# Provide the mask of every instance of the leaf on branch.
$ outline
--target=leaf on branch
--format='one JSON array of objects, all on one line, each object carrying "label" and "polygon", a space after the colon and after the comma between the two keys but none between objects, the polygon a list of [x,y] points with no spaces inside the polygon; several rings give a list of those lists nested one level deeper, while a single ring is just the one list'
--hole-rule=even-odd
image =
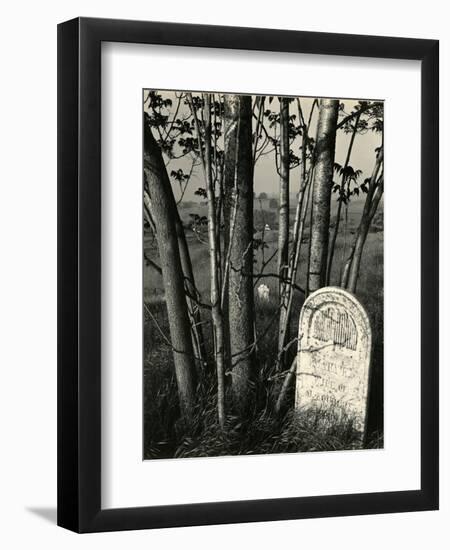
[{"label": "leaf on branch", "polygon": [[195,192],[194,194],[205,198],[207,197],[207,193],[205,188],[203,188],[199,187]]},{"label": "leaf on branch", "polygon": [[179,170],[172,170],[170,174],[171,177],[180,183],[189,179],[189,175],[184,173],[182,169],[177,169]]}]

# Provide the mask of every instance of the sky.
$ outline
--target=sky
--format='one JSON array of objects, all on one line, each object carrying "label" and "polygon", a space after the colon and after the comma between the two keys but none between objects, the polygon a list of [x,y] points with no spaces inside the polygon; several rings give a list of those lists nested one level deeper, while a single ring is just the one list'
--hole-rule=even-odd
[{"label": "sky", "polygon": [[[375,160],[375,149],[381,145],[381,133],[369,131],[365,133],[356,135],[349,164],[355,169],[360,169],[363,173],[360,182],[371,175]],[[257,197],[262,191],[275,198],[278,194],[279,177],[276,171],[274,153],[270,153],[259,158],[255,166],[254,181],[254,191]],[[204,180],[201,165],[195,168],[184,196],[185,201],[202,200],[193,193],[199,187],[204,187]],[[336,140],[335,162],[344,165],[351,134],[338,129]],[[184,158],[177,160],[172,160],[167,165],[168,172],[182,168],[185,173],[190,171],[191,160]],[[300,168],[290,170],[290,191],[294,194],[298,192],[300,181]],[[308,118],[314,98],[306,97],[299,97],[304,117]],[[339,115],[340,119],[353,110],[358,101],[357,99],[340,99],[344,106],[344,113]],[[169,115],[174,111],[177,101],[175,92],[167,91],[160,92],[163,97],[172,99],[173,105]],[[311,122],[310,135],[315,138],[318,116],[318,111],[316,107]],[[272,111],[279,111],[279,100],[275,97],[270,105],[265,105]],[[302,139],[298,139],[290,146],[295,154],[300,155],[299,148]],[[296,102],[291,102],[290,107],[290,114],[296,114],[297,118],[294,122],[298,125],[298,114]],[[178,116],[189,113],[188,107],[182,104],[178,112]],[[180,195],[179,185],[173,185],[174,193],[177,201]],[[253,118],[253,129],[256,123]],[[148,92],[144,91],[144,99]],[[192,92],[195,96],[199,92]]]}]

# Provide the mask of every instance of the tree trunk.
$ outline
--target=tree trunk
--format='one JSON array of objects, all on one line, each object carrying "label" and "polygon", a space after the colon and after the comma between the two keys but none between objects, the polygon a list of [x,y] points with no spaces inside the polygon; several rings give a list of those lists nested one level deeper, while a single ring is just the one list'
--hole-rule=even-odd
[{"label": "tree trunk", "polygon": [[[222,310],[224,322],[224,342],[227,364],[232,364],[229,328],[230,324],[229,319],[228,288],[229,282],[228,276],[229,254],[228,255],[233,213],[233,197],[236,181],[237,159],[236,152],[238,148],[239,134],[239,120],[235,112],[231,111],[232,105],[227,99],[228,95],[224,95],[224,114],[223,118],[224,140],[223,183],[220,196],[222,203],[223,225],[223,249],[225,258],[222,264]],[[228,151],[227,155],[227,159],[225,159],[225,151]],[[234,155],[233,159],[229,158],[232,153]]]},{"label": "tree trunk", "polygon": [[352,253],[352,260],[349,268],[347,289],[351,292],[355,293],[358,279],[363,250],[367,237],[370,226],[377,209],[383,193],[383,182],[380,181],[376,190],[369,215],[363,216],[357,235]]},{"label": "tree trunk", "polygon": [[[280,277],[279,284],[280,305],[284,300],[286,285],[283,281],[287,277],[289,249],[289,103],[287,98],[280,98],[280,170],[279,193],[279,217],[278,240],[278,272]],[[280,316],[284,316],[286,308],[284,303],[280,310]]]},{"label": "tree trunk", "polygon": [[345,265],[341,282],[341,286],[355,293],[362,254],[370,225],[378,207],[383,191],[383,185],[382,180],[377,182],[378,175],[383,159],[383,152],[381,151],[377,156],[375,166],[369,184],[368,191],[361,219],[350,254]]},{"label": "tree trunk", "polygon": [[345,172],[349,164],[352,150],[357,131],[360,115],[359,113],[355,119],[352,135],[350,140],[346,158],[344,163],[340,189],[338,207],[336,217],[336,221],[331,240],[329,250],[328,266],[327,268],[326,285],[330,284],[333,261],[337,237],[339,230],[341,216],[342,204],[345,194],[346,172]]},{"label": "tree trunk", "polygon": [[[289,322],[292,310],[294,295],[294,287],[296,280],[300,257],[301,247],[305,224],[305,221],[310,199],[311,184],[310,181],[306,181],[305,187],[302,192],[301,201],[299,205],[295,223],[293,248],[290,261],[288,273],[288,280],[289,282],[285,297],[286,311],[282,317],[280,313],[280,321],[278,337],[278,349],[276,371],[280,370],[284,362],[283,359],[286,350],[286,346],[290,344],[286,342],[289,329]],[[304,200],[306,189],[309,189],[306,197],[306,201]],[[314,169],[311,166],[311,171]]]},{"label": "tree trunk", "polygon": [[259,138],[263,121],[265,101],[265,96],[257,96],[255,102],[255,107],[258,111],[258,115],[256,119],[256,123],[254,135],[253,152],[253,165],[255,165],[257,158],[258,148],[259,142]]},{"label": "tree trunk", "polygon": [[187,296],[188,310],[190,320],[193,343],[196,357],[203,369],[206,365],[206,352],[201,320],[201,316],[198,302],[200,298],[195,282],[191,259],[189,249],[187,244],[185,232],[177,209],[175,223],[181,262],[184,278],[185,291]]},{"label": "tree trunk", "polygon": [[[307,126],[304,120],[300,102],[297,97],[298,112],[303,134],[301,152],[301,173],[300,182],[293,233],[292,251],[289,258],[288,277],[289,283],[283,299],[283,307],[281,307],[280,314],[278,336],[278,349],[276,367],[277,372],[284,363],[284,356],[286,341],[289,330],[289,324],[291,313],[294,294],[294,286],[296,279],[300,256],[301,244],[304,228],[304,223],[308,207],[311,184],[310,183],[311,177],[313,170],[313,163],[311,160],[309,172],[307,175],[306,163],[307,161],[307,149],[310,119]],[[304,199],[307,188],[308,192],[306,203]],[[311,118],[315,103],[311,109],[310,118]]]},{"label": "tree trunk", "polygon": [[225,422],[225,368],[224,345],[224,326],[221,302],[221,296],[219,283],[220,277],[218,265],[217,239],[218,239],[215,192],[212,174],[211,127],[211,99],[210,94],[203,94],[204,110],[204,152],[203,152],[200,127],[191,94],[188,94],[187,98],[190,105],[196,128],[199,147],[205,178],[208,203],[208,234],[210,269],[210,289],[212,313],[214,353],[217,377],[217,406],[219,426],[223,429]]},{"label": "tree trunk", "polygon": [[292,383],[295,377],[297,366],[297,354],[291,364],[291,366],[287,372],[285,373],[285,377],[281,386],[275,405],[275,413],[278,414],[280,413],[287,394]]},{"label": "tree trunk", "polygon": [[[202,327],[200,310],[197,303],[199,297],[195,283],[190,254],[181,220],[177,209],[176,208],[175,224],[180,256],[184,279],[184,285],[189,315],[194,354],[202,367],[206,366],[206,352]],[[144,213],[156,237],[156,230],[152,214],[152,207],[150,198],[147,191],[148,187],[147,181],[144,185]]]},{"label": "tree trunk", "polygon": [[217,377],[218,420],[221,427],[224,428],[225,418],[225,372],[224,349],[224,331],[223,318],[221,304],[221,295],[219,285],[219,277],[217,251],[217,240],[215,198],[214,187],[212,177],[211,132],[211,99],[209,94],[205,94],[204,97],[205,104],[204,108],[205,128],[204,136],[205,144],[205,149],[204,166],[207,189],[208,207],[208,233],[210,252],[211,290],[212,317],[213,321],[215,350],[215,357]]},{"label": "tree trunk", "polygon": [[[251,402],[251,393],[253,373],[254,315],[253,274],[253,163],[252,140],[252,108],[250,96],[228,95],[225,98],[225,170],[227,174],[234,174],[233,192],[231,206],[232,215],[229,224],[229,234],[227,255],[228,289],[227,288],[231,363],[232,390],[234,409],[243,415]],[[235,136],[233,128],[238,132]]]},{"label": "tree trunk", "polygon": [[153,218],[151,212],[151,203],[150,198],[147,191],[146,192],[147,184],[145,181],[144,188],[144,214],[147,221],[148,222],[153,233],[156,237],[156,230]]},{"label": "tree trunk", "polygon": [[177,210],[170,183],[160,150],[149,127],[145,123],[144,128],[144,168],[152,206],[152,215],[154,219],[164,285],[174,363],[179,396],[181,413],[185,422],[188,426],[192,418],[195,402],[195,364],[187,305],[184,288],[183,272],[180,257],[175,222]]},{"label": "tree trunk", "polygon": [[319,119],[318,123],[312,196],[312,212],[309,263],[307,290],[311,293],[324,286],[326,279],[330,216],[330,206],[335,148],[336,130],[339,106],[339,100],[322,99],[320,104]]}]

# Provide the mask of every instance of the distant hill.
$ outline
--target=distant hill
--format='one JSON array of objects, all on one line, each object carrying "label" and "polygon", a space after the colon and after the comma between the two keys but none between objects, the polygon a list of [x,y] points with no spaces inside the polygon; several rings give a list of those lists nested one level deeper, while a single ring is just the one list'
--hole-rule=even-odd
[{"label": "distant hill", "polygon": [[[261,230],[264,223],[267,223],[273,229],[277,229],[278,225],[277,220],[277,212],[278,204],[276,199],[272,198],[254,200],[255,226],[256,230]],[[189,201],[179,203],[179,210],[180,216],[184,225],[190,225],[191,221],[191,214],[201,216],[207,216],[207,205],[206,201],[199,202]],[[360,197],[351,201],[348,208],[348,229],[356,229],[359,223],[363,210],[365,197]],[[384,206],[381,201],[370,231],[383,231]],[[331,206],[331,224],[333,227],[336,221],[337,203],[334,195]],[[294,222],[296,207],[296,202],[290,202],[290,214],[291,224],[295,223]],[[341,224],[344,220],[345,208],[342,208],[341,215]],[[309,219],[306,219],[306,226],[309,227]]]}]

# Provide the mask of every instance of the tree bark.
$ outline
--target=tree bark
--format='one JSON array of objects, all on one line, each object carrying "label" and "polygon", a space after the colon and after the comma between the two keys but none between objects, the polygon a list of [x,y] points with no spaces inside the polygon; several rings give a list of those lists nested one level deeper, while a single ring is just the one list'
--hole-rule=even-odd
[{"label": "tree bark", "polygon": [[316,144],[315,165],[312,194],[312,212],[310,246],[307,292],[311,293],[324,286],[326,279],[326,273],[328,250],[330,215],[330,206],[335,148],[336,130],[339,106],[339,100],[322,99],[320,105]]},{"label": "tree bark", "polygon": [[184,288],[183,272],[180,257],[175,222],[177,210],[170,183],[160,150],[148,125],[144,123],[144,167],[152,208],[152,215],[156,228],[156,235],[165,290],[165,294],[173,356],[182,417],[188,426],[191,422],[195,404],[195,390],[196,386],[195,365],[188,312]]},{"label": "tree bark", "polygon": [[[278,337],[278,347],[276,371],[280,370],[284,362],[283,359],[289,327],[289,322],[292,310],[295,285],[300,257],[301,247],[305,224],[306,215],[308,210],[310,198],[311,186],[310,180],[305,182],[305,189],[303,189],[295,224],[293,249],[289,266],[288,275],[289,287],[287,290],[285,298],[286,308],[286,312],[282,317],[280,313],[280,321]],[[309,189],[306,198],[306,202],[304,199],[306,189]],[[311,171],[314,169],[311,166]]]},{"label": "tree bark", "polygon": [[218,416],[219,424],[223,429],[225,421],[225,372],[224,349],[224,328],[221,304],[221,295],[219,285],[219,276],[217,252],[217,238],[216,219],[215,196],[212,174],[211,137],[211,99],[209,94],[204,94],[204,109],[205,127],[204,134],[205,146],[204,165],[208,203],[208,232],[210,252],[211,290],[212,317],[213,321],[215,349],[215,356],[218,390],[217,389],[218,409]]},{"label": "tree bark", "polygon": [[297,354],[291,364],[291,366],[287,372],[285,373],[285,377],[281,386],[275,405],[275,413],[278,414],[280,413],[287,394],[292,383],[295,377],[297,366]]},{"label": "tree bark", "polygon": [[205,178],[208,204],[208,235],[210,270],[210,288],[214,351],[217,377],[217,405],[219,426],[224,429],[225,421],[225,367],[224,344],[224,324],[221,304],[220,281],[217,246],[218,236],[217,227],[215,191],[212,173],[211,128],[211,99],[210,94],[203,94],[204,132],[204,152],[203,152],[200,126],[191,95],[187,96],[194,119]]},{"label": "tree bark", "polygon": [[225,98],[225,170],[227,174],[234,173],[233,194],[231,204],[232,216],[229,224],[230,232],[228,242],[228,287],[227,291],[233,403],[236,411],[243,415],[252,401],[253,356],[254,330],[253,259],[253,162],[252,139],[252,108],[250,96],[228,95]]},{"label": "tree bark", "polygon": [[355,118],[355,122],[348,149],[347,154],[343,168],[343,172],[341,180],[341,185],[340,189],[338,207],[336,215],[336,221],[329,248],[329,254],[327,270],[326,283],[328,285],[330,284],[333,261],[336,242],[340,224],[341,215],[343,198],[345,195],[345,186],[346,180],[345,171],[349,164],[352,150],[357,131],[360,116],[359,112]]},{"label": "tree bark", "polygon": [[[288,98],[280,98],[280,170],[279,193],[279,217],[278,240],[278,272],[280,277],[279,284],[279,289],[280,303],[284,301],[286,285],[283,281],[287,277],[289,249],[289,105]],[[283,304],[280,311],[282,317],[285,313],[285,305]]]},{"label": "tree bark", "polygon": [[200,297],[196,286],[189,249],[187,244],[185,232],[177,209],[176,213],[175,224],[181,262],[184,278],[184,283],[191,327],[192,338],[196,357],[202,367],[206,367],[206,352],[201,320],[200,309],[197,302],[199,301]]},{"label": "tree bark", "polygon": [[377,157],[374,169],[369,184],[368,191],[361,219],[350,254],[345,266],[343,275],[341,285],[350,291],[355,293],[357,284],[362,254],[370,226],[376,212],[383,193],[383,176],[377,179],[383,159],[383,153],[381,150]]},{"label": "tree bark", "polygon": [[351,292],[355,293],[358,279],[363,250],[367,237],[370,226],[377,209],[383,193],[383,183],[382,179],[379,183],[372,202],[371,209],[368,215],[363,217],[357,236],[353,253],[353,256],[350,268],[347,289]]},{"label": "tree bark", "polygon": [[[310,114],[308,125],[305,123],[301,107],[300,100],[297,98],[298,111],[303,135],[301,151],[301,173],[300,182],[293,233],[292,250],[289,259],[289,264],[287,277],[290,282],[283,298],[283,306],[280,311],[279,327],[278,334],[278,348],[276,368],[277,372],[283,364],[284,360],[284,350],[288,332],[294,294],[294,287],[296,279],[300,256],[301,244],[304,228],[304,223],[308,207],[310,191],[311,187],[310,182],[313,169],[313,162],[311,161],[308,175],[306,166],[307,160],[307,147],[309,136],[309,126],[315,103],[313,103]],[[305,193],[308,188],[307,201],[304,201]]]},{"label": "tree bark", "polygon": [[[184,285],[188,309],[194,353],[196,358],[203,368],[206,364],[206,352],[204,338],[201,323],[201,315],[197,302],[199,298],[196,286],[195,281],[190,254],[181,220],[176,207],[175,224],[181,263],[184,279]],[[144,213],[152,229],[156,237],[156,228],[153,220],[151,200],[147,191],[148,185],[145,181],[144,188]]]}]

